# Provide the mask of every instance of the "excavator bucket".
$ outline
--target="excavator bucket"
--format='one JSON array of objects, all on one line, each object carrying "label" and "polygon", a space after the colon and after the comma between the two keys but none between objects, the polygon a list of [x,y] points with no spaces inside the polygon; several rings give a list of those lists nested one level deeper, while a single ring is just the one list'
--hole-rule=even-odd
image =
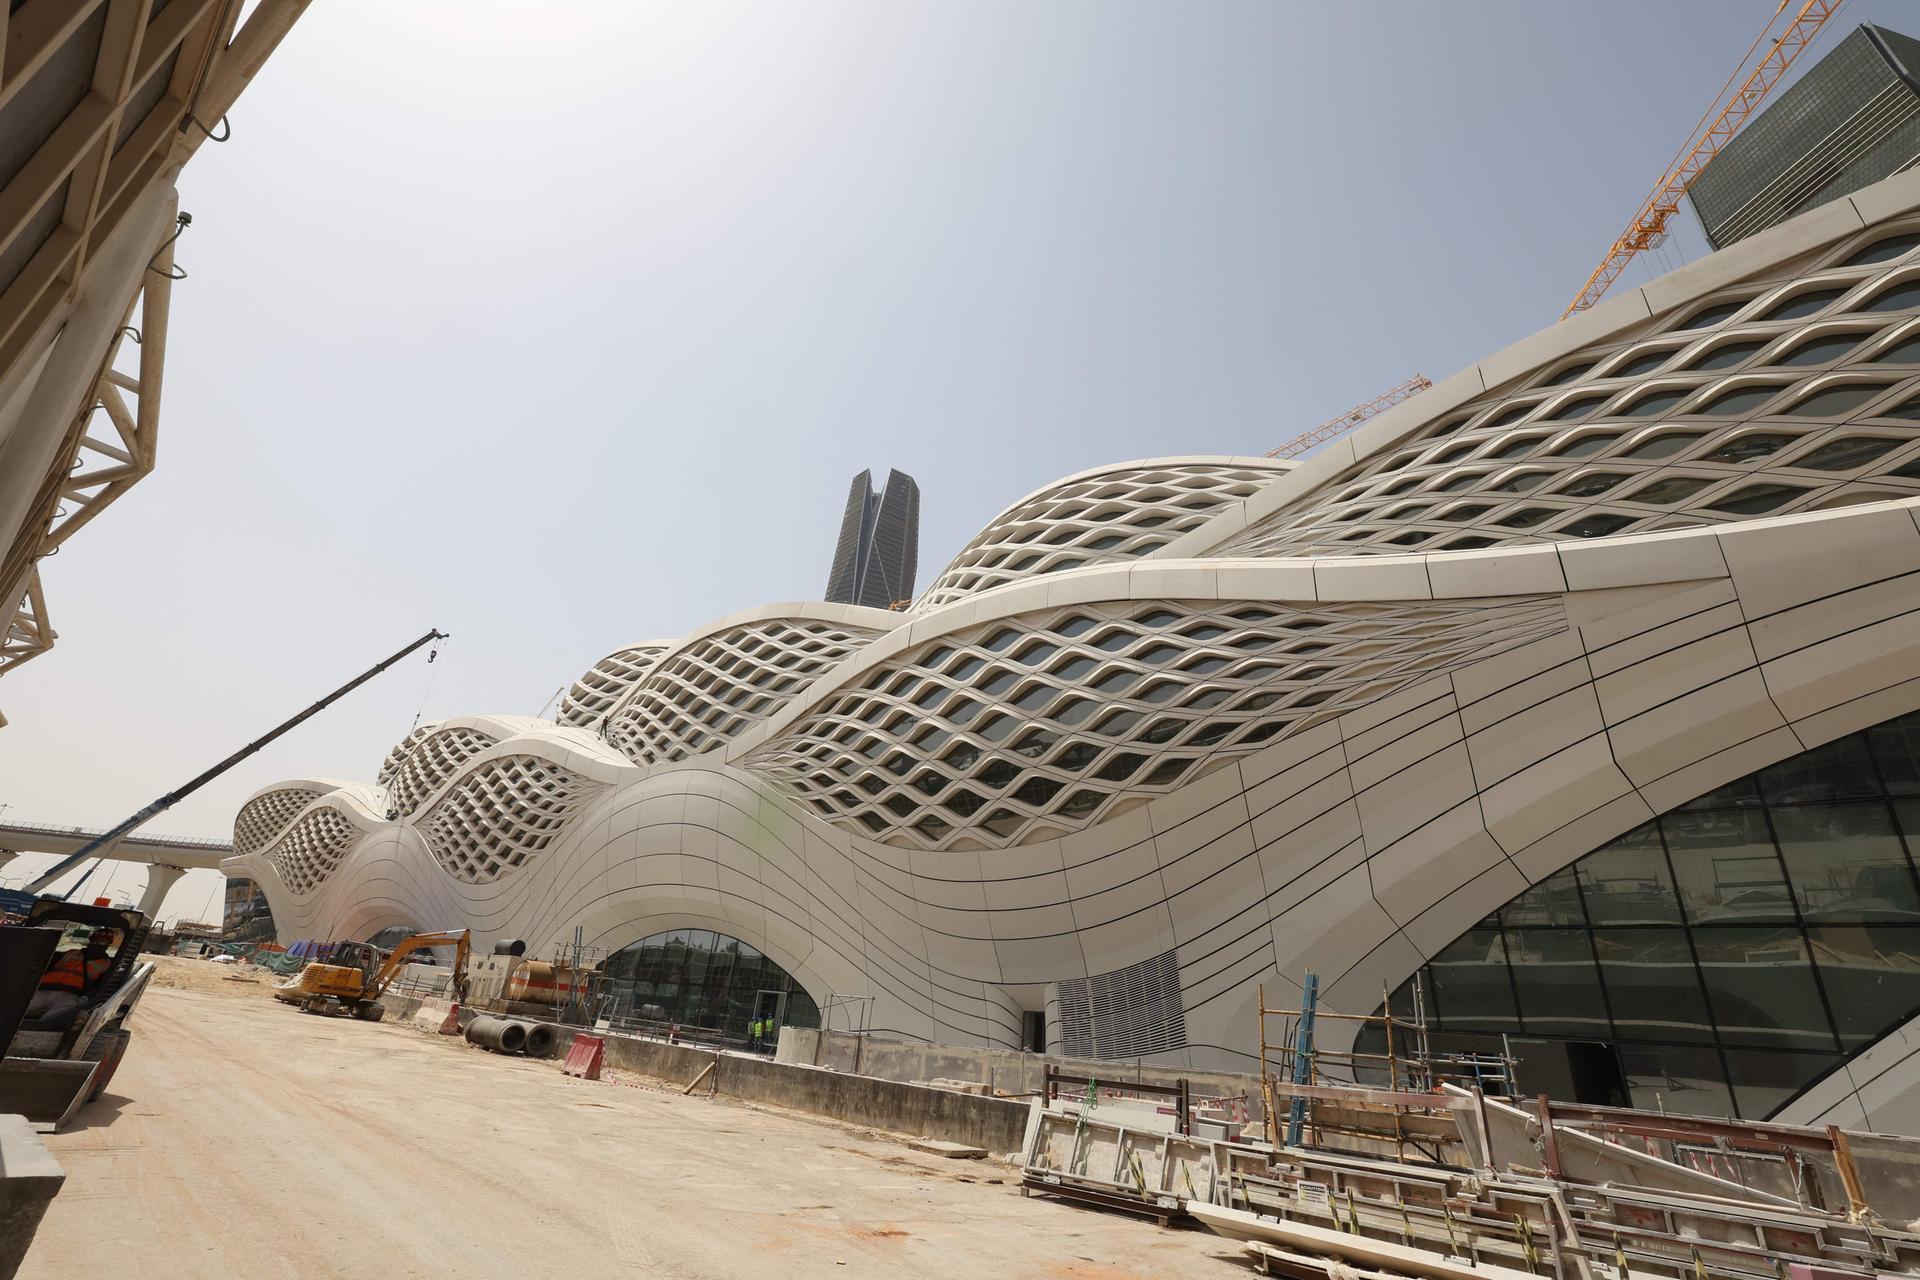
[{"label": "excavator bucket", "polygon": [[36,1127],[56,1130],[64,1126],[94,1094],[93,1083],[103,1063],[85,1060],[10,1058],[0,1061],[0,1110],[22,1115]]}]

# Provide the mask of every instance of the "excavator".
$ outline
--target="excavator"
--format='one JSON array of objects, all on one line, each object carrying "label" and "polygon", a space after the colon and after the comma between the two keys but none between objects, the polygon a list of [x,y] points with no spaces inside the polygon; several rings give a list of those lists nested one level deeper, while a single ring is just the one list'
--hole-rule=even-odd
[{"label": "excavator", "polygon": [[410,955],[425,948],[451,945],[456,948],[451,986],[455,999],[464,998],[470,949],[470,932],[463,930],[419,933],[399,942],[390,953],[365,942],[340,942],[326,961],[309,963],[301,972],[273,989],[274,998],[314,1014],[348,1013],[361,1020],[380,1021],[386,1008],[378,1002]]}]

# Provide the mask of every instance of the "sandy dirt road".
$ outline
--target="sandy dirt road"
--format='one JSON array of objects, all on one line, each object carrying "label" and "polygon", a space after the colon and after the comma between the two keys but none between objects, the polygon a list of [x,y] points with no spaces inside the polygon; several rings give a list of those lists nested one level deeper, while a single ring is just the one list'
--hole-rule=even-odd
[{"label": "sandy dirt road", "polygon": [[1250,1276],[1226,1240],[1018,1194],[1012,1170],[996,1162],[947,1162],[848,1127],[629,1083],[574,1081],[551,1065],[503,1058],[400,1026],[315,1018],[270,1001],[263,986],[235,981],[223,989],[153,989],[135,1019],[136,1041],[106,1096],[48,1144],[69,1175],[19,1275],[24,1280],[135,1274],[143,1280],[274,1280],[279,1277],[741,1277],[881,1276],[1061,1280]]}]

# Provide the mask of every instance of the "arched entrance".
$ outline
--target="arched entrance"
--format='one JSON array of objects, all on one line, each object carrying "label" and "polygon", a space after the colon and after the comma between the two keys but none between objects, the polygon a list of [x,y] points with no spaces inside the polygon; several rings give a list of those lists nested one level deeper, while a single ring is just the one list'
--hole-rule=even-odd
[{"label": "arched entrance", "polygon": [[606,962],[610,1016],[674,1024],[689,1032],[704,1032],[730,1038],[749,1039],[752,1024],[765,1019],[783,1025],[818,1027],[820,1020],[816,1003],[785,970],[754,947],[728,935],[701,929],[681,929],[649,936],[614,953]]}]

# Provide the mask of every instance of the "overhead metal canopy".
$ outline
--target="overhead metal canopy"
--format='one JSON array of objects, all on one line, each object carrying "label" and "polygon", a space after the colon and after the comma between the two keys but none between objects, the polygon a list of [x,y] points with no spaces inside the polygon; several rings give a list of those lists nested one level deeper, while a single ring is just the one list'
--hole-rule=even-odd
[{"label": "overhead metal canopy", "polygon": [[186,220],[177,210],[176,177],[202,144],[219,133],[234,102],[311,0],[260,0],[239,26],[244,0],[13,0],[0,21],[0,335],[0,676],[46,651],[54,642],[38,563],[154,468],[167,338],[173,244]]}]

